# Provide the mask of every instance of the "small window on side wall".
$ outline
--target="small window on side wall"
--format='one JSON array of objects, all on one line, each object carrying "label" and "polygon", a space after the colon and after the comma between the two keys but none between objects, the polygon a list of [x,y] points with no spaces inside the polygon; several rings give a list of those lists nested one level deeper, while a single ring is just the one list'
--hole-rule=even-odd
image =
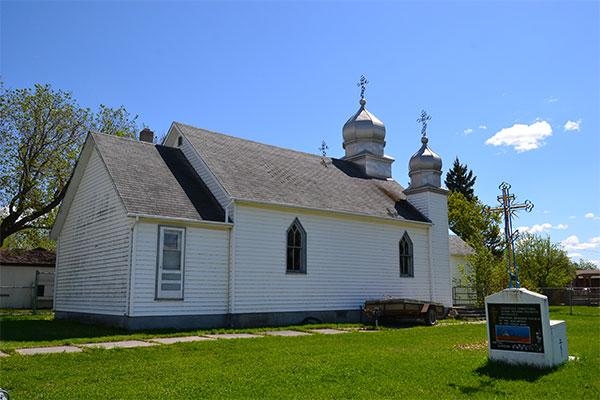
[{"label": "small window on side wall", "polygon": [[183,299],[184,254],[185,234],[185,229],[181,228],[160,226],[159,231],[158,265],[157,276],[157,282],[156,299]]},{"label": "small window on side wall", "polygon": [[286,268],[286,272],[291,273],[306,273],[306,241],[307,237],[306,232],[298,219],[295,219],[291,226],[287,229],[287,251],[286,260],[287,264]]},{"label": "small window on side wall", "polygon": [[413,245],[408,233],[405,233],[399,243],[399,252],[400,274],[401,277],[414,277],[413,262]]}]

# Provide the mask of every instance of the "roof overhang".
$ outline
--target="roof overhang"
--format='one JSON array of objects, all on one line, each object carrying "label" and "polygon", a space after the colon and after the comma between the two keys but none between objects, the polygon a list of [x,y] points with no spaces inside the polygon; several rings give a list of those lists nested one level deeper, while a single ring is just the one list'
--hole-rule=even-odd
[{"label": "roof overhang", "polygon": [[317,213],[334,216],[342,216],[355,219],[368,220],[403,225],[410,225],[421,228],[428,228],[434,225],[433,223],[394,218],[392,217],[383,217],[351,212],[317,208],[291,204],[267,202],[258,200],[237,198],[232,198],[232,201],[238,204],[265,208],[290,209],[301,210],[307,212]]}]

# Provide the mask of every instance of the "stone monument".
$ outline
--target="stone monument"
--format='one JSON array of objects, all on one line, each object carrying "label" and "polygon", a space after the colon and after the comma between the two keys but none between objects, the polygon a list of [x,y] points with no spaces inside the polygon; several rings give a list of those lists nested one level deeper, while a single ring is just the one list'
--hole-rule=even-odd
[{"label": "stone monument", "polygon": [[519,208],[530,212],[534,205],[528,201],[522,204],[515,203],[515,196],[509,193],[510,185],[506,183],[501,183],[500,188],[504,193],[498,199],[500,207],[493,209],[486,207],[485,212],[499,211],[503,213],[505,224],[505,248],[508,252],[508,258],[509,264],[507,270],[510,275],[510,283],[508,288],[485,298],[486,319],[488,330],[488,345],[489,359],[495,361],[502,361],[513,364],[527,364],[542,368],[549,368],[560,364],[568,360],[568,350],[565,321],[550,321],[548,300],[546,296],[521,288],[518,279],[517,273],[519,269],[515,264],[514,242],[518,237],[518,230],[513,233],[511,217]]}]

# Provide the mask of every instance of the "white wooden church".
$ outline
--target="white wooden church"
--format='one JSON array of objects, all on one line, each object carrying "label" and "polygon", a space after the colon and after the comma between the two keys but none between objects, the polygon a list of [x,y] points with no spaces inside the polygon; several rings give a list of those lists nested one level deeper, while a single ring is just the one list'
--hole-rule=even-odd
[{"label": "white wooden church", "polygon": [[406,189],[391,178],[392,158],[384,154],[386,130],[383,123],[368,111],[362,98],[360,108],[343,126],[344,158],[336,159],[267,145],[174,122],[161,146],[152,142],[152,131],[143,130],[139,141],[95,133],[88,135],[51,234],[58,247],[54,306],[57,318],[103,323],[131,329],[237,327],[297,324],[308,318],[329,322],[359,321],[365,300],[393,297],[436,301],[452,307],[447,205],[447,191],[441,187],[442,159],[428,147],[428,138],[424,133],[420,148],[409,161],[410,186]]}]

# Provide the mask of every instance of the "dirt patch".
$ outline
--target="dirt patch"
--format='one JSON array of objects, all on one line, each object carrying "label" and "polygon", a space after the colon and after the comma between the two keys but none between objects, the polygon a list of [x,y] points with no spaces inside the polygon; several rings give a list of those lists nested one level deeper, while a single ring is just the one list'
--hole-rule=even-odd
[{"label": "dirt patch", "polygon": [[488,346],[488,342],[486,341],[484,341],[479,343],[467,345],[459,345],[455,346],[456,348],[473,350],[476,349],[480,349],[487,348]]}]

